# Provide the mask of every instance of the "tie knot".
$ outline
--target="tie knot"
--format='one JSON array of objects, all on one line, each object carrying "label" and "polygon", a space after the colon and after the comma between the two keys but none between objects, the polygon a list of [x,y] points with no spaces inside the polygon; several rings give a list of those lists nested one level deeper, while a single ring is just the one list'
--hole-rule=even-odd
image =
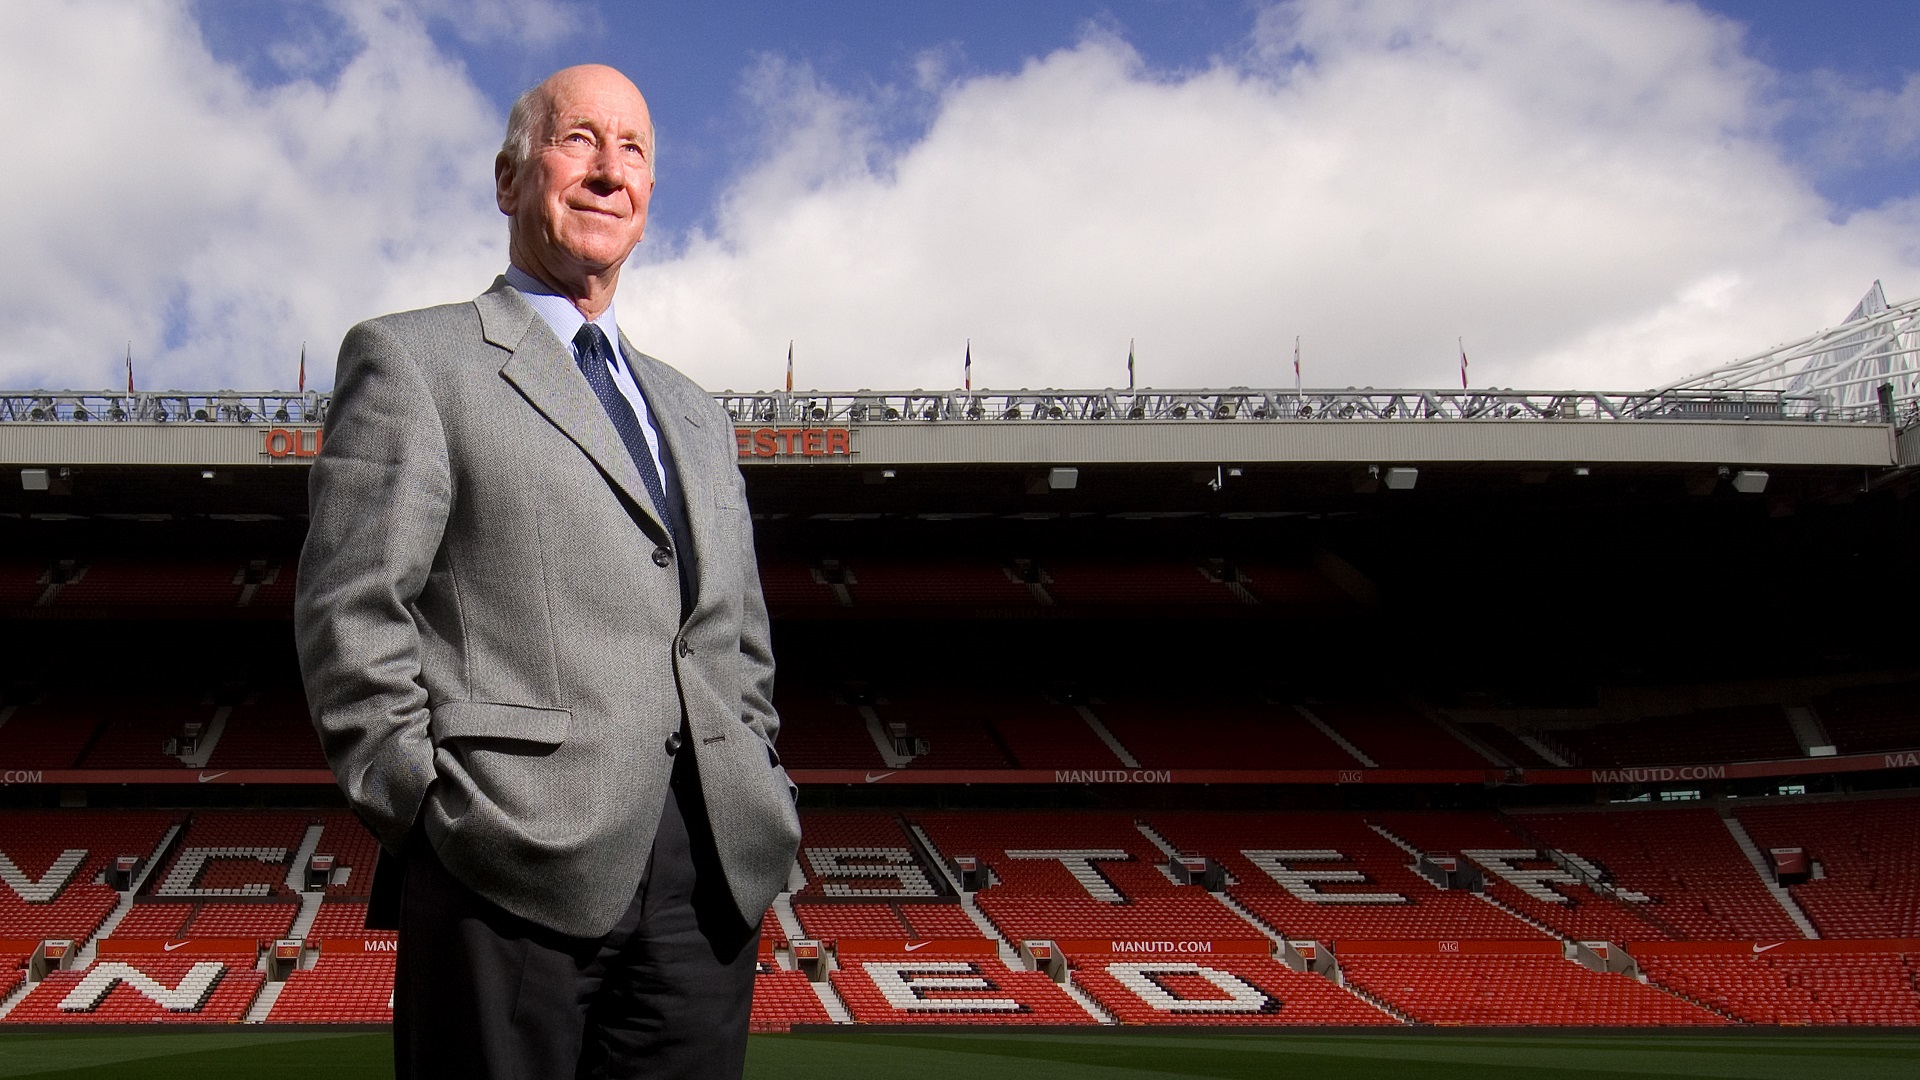
[{"label": "tie knot", "polygon": [[608,362],[611,351],[604,333],[595,323],[588,321],[583,324],[572,340],[582,359],[592,358],[604,363]]}]

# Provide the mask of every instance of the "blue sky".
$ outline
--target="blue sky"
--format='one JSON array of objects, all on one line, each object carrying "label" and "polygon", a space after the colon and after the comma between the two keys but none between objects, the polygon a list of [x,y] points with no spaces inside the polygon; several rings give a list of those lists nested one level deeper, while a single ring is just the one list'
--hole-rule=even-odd
[{"label": "blue sky", "polygon": [[1636,388],[1831,324],[1879,277],[1896,299],[1920,291],[1920,17],[1912,3],[1616,0],[1123,0],[1107,3],[577,3],[566,0],[55,0],[0,10],[0,131],[17,145],[64,137],[61,116],[82,115],[128,172],[110,197],[76,199],[53,173],[0,179],[0,235],[19,256],[0,284],[0,378],[14,385],[107,384],[128,341],[160,385],[281,384],[301,341],[323,358],[357,318],[478,292],[505,255],[487,164],[513,95],[559,65],[599,60],[629,71],[648,94],[661,132],[662,173],[650,236],[623,281],[619,316],[631,337],[716,388],[773,386],[794,340],[804,386],[909,388],[954,382],[963,343],[973,340],[977,384],[1105,386],[1136,338],[1146,379],[1161,385],[1289,383],[1292,339],[1301,336],[1310,384],[1447,385],[1464,337],[1478,376],[1500,385]]},{"label": "blue sky", "polygon": [[[912,91],[917,61],[932,52],[963,74],[1005,74],[1098,30],[1122,37],[1156,71],[1172,75],[1202,69],[1216,56],[1240,51],[1262,5],[1240,0],[1120,0],[1113,2],[974,0],[965,3],[816,0],[807,4],[716,2],[696,4],[636,1],[577,5],[572,26],[538,43],[477,36],[455,11],[427,22],[434,43],[464,64],[477,85],[503,113],[516,94],[559,65],[594,61],[620,67],[641,82],[671,143],[673,181],[663,192],[656,218],[670,230],[710,221],[713,202],[731,176],[752,163],[760,148],[755,113],[741,97],[745,74],[765,56],[809,64],[821,78],[854,93],[901,92],[889,134],[911,138],[926,118]],[[1910,0],[1719,0],[1698,5],[1742,27],[1748,52],[1779,78],[1769,96],[1781,111],[1776,130],[1792,155],[1840,215],[1920,192],[1920,143],[1889,154],[1867,146],[1835,147],[1819,137],[1833,105],[1823,89],[1830,78],[1855,91],[1897,94],[1920,67],[1920,9]],[[261,4],[253,0],[200,0],[195,6],[214,56],[236,64],[261,85],[310,76],[331,66],[282,65],[272,55],[288,39],[346,37],[346,21],[320,3]]]}]

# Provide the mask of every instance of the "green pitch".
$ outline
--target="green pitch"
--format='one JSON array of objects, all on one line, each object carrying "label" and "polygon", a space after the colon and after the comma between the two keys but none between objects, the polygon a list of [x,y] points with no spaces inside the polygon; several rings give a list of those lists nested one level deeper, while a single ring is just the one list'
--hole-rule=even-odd
[{"label": "green pitch", "polygon": [[[1588,1080],[1635,1077],[1710,1078],[1717,1080],[1907,1080],[1920,1075],[1920,1035],[1741,1035],[1710,1037],[1677,1035],[1188,1035],[1128,1031],[1067,1035],[902,1035],[863,1033],[754,1037],[747,1070],[750,1080],[993,1080],[1110,1080],[1310,1076],[1318,1080],[1511,1080],[1555,1076]],[[290,1080],[358,1080],[389,1077],[390,1042],[385,1035],[253,1032],[0,1034],[0,1079],[23,1077],[69,1080],[221,1080],[262,1077]]]}]

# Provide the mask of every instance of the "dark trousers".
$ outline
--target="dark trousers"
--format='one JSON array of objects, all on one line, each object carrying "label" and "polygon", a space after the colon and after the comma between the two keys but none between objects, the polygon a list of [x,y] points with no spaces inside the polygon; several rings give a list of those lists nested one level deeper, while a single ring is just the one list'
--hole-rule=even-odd
[{"label": "dark trousers", "polygon": [[759,928],[745,925],[733,906],[710,835],[694,768],[677,768],[645,875],[627,912],[611,932],[598,940],[568,937],[508,913],[451,877],[421,836],[411,845],[401,892],[395,998],[395,1060],[398,1079],[545,1080],[552,1078],[673,1078],[739,1080],[743,1068]]}]

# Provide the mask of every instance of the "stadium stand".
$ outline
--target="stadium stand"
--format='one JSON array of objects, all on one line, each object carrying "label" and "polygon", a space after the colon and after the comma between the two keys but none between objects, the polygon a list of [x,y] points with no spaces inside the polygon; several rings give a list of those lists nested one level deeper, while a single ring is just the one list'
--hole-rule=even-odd
[{"label": "stadium stand", "polygon": [[96,607],[173,609],[174,608],[236,607],[240,589],[234,580],[244,564],[239,561],[177,560],[162,561],[139,559],[104,558],[88,562],[85,574],[61,590],[55,603],[62,608]]},{"label": "stadium stand", "polygon": [[1540,930],[1469,892],[1443,889],[1411,868],[1412,856],[1370,827],[1362,814],[1337,812],[1263,813],[1169,813],[1149,814],[1149,824],[1182,854],[1212,859],[1230,876],[1227,894],[1273,932],[1292,939],[1384,938],[1389,937],[1507,940],[1541,936]]},{"label": "stadium stand", "polygon": [[1090,813],[949,813],[915,814],[942,859],[951,864],[955,857],[974,857],[991,870],[993,883],[975,895],[978,907],[1010,942],[1053,938],[1172,937],[1187,939],[1259,939],[1259,932],[1198,885],[1175,885],[1164,865],[1168,857],[1143,834],[1129,815]]},{"label": "stadium stand", "polygon": [[1196,563],[1059,559],[1045,561],[1044,568],[1050,579],[1047,588],[1060,607],[1095,607],[1115,605],[1150,606],[1240,605],[1243,601],[1220,582],[1210,579]]},{"label": "stadium stand", "polygon": [[1314,569],[1301,565],[1291,565],[1263,560],[1252,560],[1237,567],[1239,583],[1261,603],[1269,605],[1323,605],[1349,603],[1352,597]]},{"label": "stadium stand", "polygon": [[1121,1024],[1378,1026],[1396,1023],[1395,1019],[1322,976],[1297,972],[1267,957],[1247,954],[1170,954],[1088,955],[1074,956],[1073,981]]},{"label": "stadium stand", "polygon": [[1920,977],[1920,956],[1908,942],[1854,942],[1841,945],[1848,951],[1808,953],[1787,951],[1793,944],[1732,943],[1711,951],[1672,951],[1650,944],[1630,947],[1641,970],[1651,980],[1699,1002],[1753,1024],[1920,1026],[1920,991],[1916,991],[1916,979]]},{"label": "stadium stand", "polygon": [[193,916],[180,933],[183,938],[252,938],[268,940],[284,937],[290,930],[299,911],[298,905],[285,903],[231,903],[211,902],[198,905]]},{"label": "stadium stand", "polygon": [[1291,708],[1243,700],[1217,699],[1122,697],[1117,695],[1095,702],[1092,711],[1145,768],[1348,769],[1359,767],[1362,763]]},{"label": "stadium stand", "polygon": [[809,938],[830,942],[841,937],[875,939],[899,938],[904,940],[913,937],[911,929],[902,916],[897,905],[885,904],[795,904],[795,915]]},{"label": "stadium stand", "polygon": [[130,1023],[237,1023],[242,1019],[265,983],[266,974],[254,968],[258,951],[248,942],[226,942],[169,954],[156,948],[140,951],[104,953],[86,968],[52,972],[25,995],[0,1023],[15,1024]]},{"label": "stadium stand", "polygon": [[1736,815],[1760,849],[1801,848],[1819,868],[1819,876],[1787,884],[1789,892],[1825,938],[1920,938],[1920,833],[1920,798],[1906,797],[1737,808]]},{"label": "stadium stand", "polygon": [[1558,935],[1580,939],[1618,941],[1678,936],[1647,913],[1646,906],[1656,902],[1636,875],[1608,882],[1626,890],[1625,897],[1649,896],[1646,900],[1623,899],[1588,887],[1574,870],[1573,859],[1586,860],[1594,880],[1606,881],[1607,867],[1577,845],[1557,853],[1546,845],[1519,833],[1510,820],[1485,812],[1434,813],[1380,814],[1374,821],[1428,855],[1464,857],[1484,874],[1486,895]]},{"label": "stadium stand", "polygon": [[0,837],[0,938],[60,938],[84,941],[92,936],[120,901],[120,894],[101,879],[115,858],[126,855],[149,861],[169,829],[180,821],[180,815],[163,812],[115,811],[8,811]]},{"label": "stadium stand", "polygon": [[1827,732],[1842,753],[1864,753],[1920,747],[1920,682],[1905,682],[1843,689],[1815,698],[1813,706]]},{"label": "stadium stand", "polygon": [[1025,584],[1010,576],[1003,568],[988,562],[965,562],[949,560],[904,561],[880,559],[861,559],[851,567],[854,582],[849,588],[855,607],[904,607],[1033,608],[1036,602]]},{"label": "stadium stand", "polygon": [[1520,824],[1553,848],[1578,854],[1601,871],[1604,881],[1651,896],[1650,902],[1628,901],[1630,909],[1649,914],[1685,938],[1709,940],[1779,940],[1803,936],[1737,845],[1724,820],[1713,809],[1689,807],[1588,812],[1514,814],[1508,820]]},{"label": "stadium stand", "polygon": [[1010,696],[980,701],[983,714],[1017,766],[1027,768],[1101,769],[1121,767],[1124,763],[1073,707],[1032,696]]},{"label": "stadium stand", "polygon": [[0,606],[9,609],[32,608],[44,592],[46,585],[40,579],[47,570],[46,563],[10,558],[0,562]]},{"label": "stadium stand", "polygon": [[797,971],[781,969],[764,959],[756,971],[749,1025],[751,1032],[786,1032],[796,1023],[826,1024],[832,1021],[805,974]]},{"label": "stadium stand", "polygon": [[1415,709],[1398,701],[1328,701],[1309,704],[1308,709],[1380,766],[1391,768],[1457,768],[1484,769],[1490,765],[1488,759]]},{"label": "stadium stand", "polygon": [[807,811],[802,818],[803,838],[799,861],[807,883],[793,894],[797,902],[820,897],[876,899],[886,901],[903,898],[931,898],[941,895],[934,878],[915,855],[915,844],[904,822],[893,814],[864,811]]},{"label": "stadium stand", "polygon": [[354,952],[361,943],[347,939],[322,941],[318,957],[310,969],[291,971],[266,1020],[271,1023],[391,1023],[395,973],[394,956],[391,952]]},{"label": "stadium stand", "polygon": [[152,697],[103,699],[99,705],[104,720],[77,762],[77,767],[87,769],[182,769],[180,758],[165,749],[167,742],[182,735],[189,723],[209,724],[216,710],[212,703],[193,700],[196,695],[162,692]]},{"label": "stadium stand", "polygon": [[0,762],[13,769],[71,769],[90,743],[103,718],[98,700],[60,690],[35,701],[7,707],[5,724],[0,724]]},{"label": "stadium stand", "polygon": [[18,940],[9,946],[0,947],[0,1002],[4,1002],[10,996],[26,981],[27,975],[25,968],[32,955],[30,951],[23,950],[17,947],[28,943]]},{"label": "stadium stand", "polygon": [[1624,766],[1793,758],[1804,754],[1778,704],[1701,710],[1690,713],[1558,730],[1554,733],[1577,754],[1581,764],[1589,766]]},{"label": "stadium stand", "polygon": [[118,939],[178,939],[199,906],[192,902],[140,900],[134,903],[126,914],[114,928],[112,936]]},{"label": "stadium stand", "polygon": [[865,720],[856,707],[837,700],[827,691],[815,687],[791,686],[783,680],[776,690],[775,703],[783,723],[778,748],[784,765],[789,769],[886,768],[886,762],[881,756]]},{"label": "stadium stand", "polygon": [[992,943],[978,940],[971,942],[934,942],[912,954],[899,949],[865,948],[843,942],[836,955],[840,967],[829,974],[830,983],[857,1022],[901,1024],[1078,1025],[1097,1022],[1044,973],[1014,969],[994,955]]},{"label": "stadium stand", "polygon": [[1551,943],[1352,943],[1338,945],[1339,963],[1349,983],[1415,1021],[1439,1025],[1492,1026],[1533,1025],[1636,1026],[1723,1026],[1729,1018],[1661,989],[1638,982],[1624,974],[1592,970],[1558,956],[1558,946]]},{"label": "stadium stand", "polygon": [[269,812],[208,810],[194,813],[168,859],[154,876],[151,895],[166,898],[223,899],[246,897],[294,898],[298,893],[286,884],[295,855],[299,851],[313,815],[307,812]]},{"label": "stadium stand", "polygon": [[1512,765],[1523,767],[1540,767],[1552,764],[1536,750],[1518,737],[1512,730],[1499,724],[1489,723],[1465,723],[1460,725],[1463,731],[1508,761]]},{"label": "stadium stand", "polygon": [[365,928],[367,904],[359,902],[328,900],[321,904],[308,934],[309,939],[322,940],[332,938],[350,939],[355,938],[378,939],[391,939],[396,935],[390,930],[370,930]]},{"label": "stadium stand", "polygon": [[824,582],[816,580],[812,568],[800,560],[776,558],[762,558],[759,569],[762,593],[770,615],[777,618],[793,615],[817,614],[841,606],[833,593]]},{"label": "stadium stand", "polygon": [[326,770],[328,766],[322,753],[303,695],[283,693],[265,693],[233,707],[220,738],[205,764],[212,769],[305,769]]},{"label": "stadium stand", "polygon": [[978,699],[956,698],[943,694],[910,692],[881,698],[874,707],[883,724],[901,723],[926,745],[926,751],[913,758],[913,768],[970,769],[1003,769],[1015,766],[1011,754],[989,722],[988,714]]}]

